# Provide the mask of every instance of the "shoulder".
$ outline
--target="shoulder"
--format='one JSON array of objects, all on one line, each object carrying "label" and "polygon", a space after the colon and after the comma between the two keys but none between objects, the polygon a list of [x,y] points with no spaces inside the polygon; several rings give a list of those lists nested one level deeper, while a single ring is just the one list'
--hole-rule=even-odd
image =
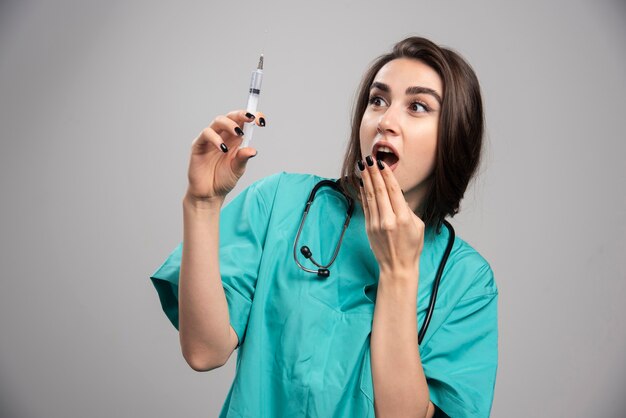
[{"label": "shoulder", "polygon": [[327,178],[312,174],[300,173],[292,173],[284,171],[281,171],[262,178],[252,183],[250,187],[261,188],[279,188],[300,187],[307,184],[314,184]]},{"label": "shoulder", "polygon": [[493,270],[490,264],[478,251],[462,238],[456,236],[449,260],[451,270],[457,273],[456,278],[464,283],[460,286],[463,290],[462,298],[466,299],[480,296],[497,295],[498,290]]},{"label": "shoulder", "polygon": [[248,210],[256,209],[256,213],[263,213],[268,214],[279,208],[285,209],[300,200],[300,195],[306,197],[318,182],[327,178],[311,174],[292,173],[281,171],[256,180],[252,183],[225,205],[224,209],[228,211],[237,210],[238,205],[246,205]]},{"label": "shoulder", "polygon": [[265,201],[270,195],[275,196],[278,194],[284,195],[285,194],[293,195],[300,194],[308,194],[311,190],[319,181],[329,179],[314,174],[298,173],[292,173],[284,171],[272,174],[256,181],[249,186],[251,190],[257,193],[261,193]]}]

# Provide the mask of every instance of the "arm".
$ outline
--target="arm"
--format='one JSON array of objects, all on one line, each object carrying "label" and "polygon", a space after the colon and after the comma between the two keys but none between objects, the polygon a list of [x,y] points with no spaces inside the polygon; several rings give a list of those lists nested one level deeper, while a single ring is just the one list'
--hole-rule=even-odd
[{"label": "arm", "polygon": [[219,227],[220,211],[224,198],[208,201],[198,202],[186,195],[183,201],[184,234],[179,283],[179,334],[182,353],[188,364],[196,371],[207,371],[223,365],[237,344],[236,335],[231,329],[227,302],[221,280],[219,262]]},{"label": "arm", "polygon": [[366,156],[368,169],[361,161],[359,165],[362,179],[360,191],[366,224],[366,229],[372,250],[378,262],[380,272],[371,339],[371,355],[375,413],[377,417],[431,417],[436,410],[429,399],[429,392],[419,352],[417,329],[417,305],[419,261],[424,243],[424,224],[409,206],[392,171],[380,159],[375,166],[371,156]]},{"label": "arm", "polygon": [[372,372],[375,397],[375,417],[433,417],[435,407],[429,399],[429,392],[421,362],[418,345],[416,305],[417,295],[417,282],[410,280],[408,274],[406,280],[394,280],[382,273],[379,280],[371,340],[371,352]]},{"label": "arm", "polygon": [[207,370],[221,365],[226,361],[233,333],[230,329],[228,305],[222,284],[219,262],[219,228],[220,210],[226,196],[235,186],[239,178],[243,175],[248,159],[257,154],[253,148],[238,148],[243,132],[241,128],[245,122],[249,122],[254,116],[241,110],[216,117],[210,125],[203,130],[193,142],[188,172],[189,185],[183,202],[184,222],[184,233],[179,282],[179,335],[183,356],[194,370]]}]

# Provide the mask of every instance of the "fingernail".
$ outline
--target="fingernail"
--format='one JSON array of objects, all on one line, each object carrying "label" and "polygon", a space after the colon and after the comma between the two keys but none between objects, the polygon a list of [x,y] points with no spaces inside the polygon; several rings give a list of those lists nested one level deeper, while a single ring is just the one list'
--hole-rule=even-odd
[{"label": "fingernail", "polygon": [[244,115],[249,119],[250,119],[254,120],[255,118],[256,117],[252,114],[248,112]]},{"label": "fingernail", "polygon": [[238,127],[235,127],[235,131],[238,136],[243,136],[244,134],[242,130]]},{"label": "fingernail", "polygon": [[223,143],[221,144],[220,145],[220,149],[225,153],[229,152],[228,151],[228,150],[227,146]]},{"label": "fingernail", "polygon": [[253,158],[257,156],[258,152],[258,150],[255,154],[248,158]]},{"label": "fingernail", "polygon": [[384,168],[384,166],[381,160],[379,159],[377,159],[377,164],[380,170],[383,170]]},{"label": "fingernail", "polygon": [[361,178],[359,178],[359,182],[361,187],[365,186],[364,185],[363,182]]},{"label": "fingernail", "polygon": [[266,123],[264,118],[262,116],[259,120],[259,124],[264,127]]},{"label": "fingernail", "polygon": [[374,163],[372,157],[368,155],[366,158],[367,165],[371,167]]},{"label": "fingernail", "polygon": [[365,166],[362,160],[358,160],[357,163],[359,170],[362,171],[365,169]]}]

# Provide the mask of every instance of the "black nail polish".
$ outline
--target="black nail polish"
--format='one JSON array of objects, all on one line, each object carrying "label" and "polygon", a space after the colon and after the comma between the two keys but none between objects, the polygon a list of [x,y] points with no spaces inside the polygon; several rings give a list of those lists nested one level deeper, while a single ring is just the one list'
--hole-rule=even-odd
[{"label": "black nail polish", "polygon": [[235,127],[235,131],[238,136],[243,136],[244,134],[242,130],[238,127]]},{"label": "black nail polish", "polygon": [[371,167],[374,163],[372,157],[368,155],[366,158],[367,165]]},{"label": "black nail polish", "polygon": [[249,119],[250,119],[254,120],[255,118],[256,117],[252,114],[248,112],[244,115]]},{"label": "black nail polish", "polygon": [[382,170],[384,169],[384,166],[381,160],[379,159],[377,159],[377,164],[379,169]]},{"label": "black nail polish", "polygon": [[261,126],[263,126],[264,127],[266,123],[264,118],[262,116],[259,120],[260,127]]},{"label": "black nail polish", "polygon": [[227,146],[223,143],[221,144],[220,145],[220,149],[225,153],[229,152],[228,151],[228,150]]},{"label": "black nail polish", "polygon": [[365,166],[362,160],[358,160],[357,163],[359,170],[362,171],[365,169]]},{"label": "black nail polish", "polygon": [[361,178],[359,178],[359,182],[361,187],[365,186],[364,185],[363,182]]}]

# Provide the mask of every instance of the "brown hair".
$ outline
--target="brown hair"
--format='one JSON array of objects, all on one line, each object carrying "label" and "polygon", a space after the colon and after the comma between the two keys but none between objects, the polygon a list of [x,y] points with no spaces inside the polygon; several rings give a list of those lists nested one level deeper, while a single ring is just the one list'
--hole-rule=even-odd
[{"label": "brown hair", "polygon": [[357,94],[353,110],[351,133],[342,168],[341,179],[347,178],[347,184],[341,182],[346,193],[355,196],[358,189],[358,179],[354,172],[357,161],[363,159],[360,149],[360,127],[363,115],[368,105],[370,87],[379,70],[389,61],[399,58],[410,58],[419,60],[434,69],[442,79],[444,91],[439,121],[436,156],[430,184],[425,196],[421,211],[418,215],[426,225],[435,225],[438,232],[444,217],[458,214],[460,201],[480,162],[484,125],[483,109],[479,83],[473,69],[462,57],[452,50],[437,45],[427,39],[420,37],[409,37],[395,44],[391,52],[377,58],[364,75]]}]

